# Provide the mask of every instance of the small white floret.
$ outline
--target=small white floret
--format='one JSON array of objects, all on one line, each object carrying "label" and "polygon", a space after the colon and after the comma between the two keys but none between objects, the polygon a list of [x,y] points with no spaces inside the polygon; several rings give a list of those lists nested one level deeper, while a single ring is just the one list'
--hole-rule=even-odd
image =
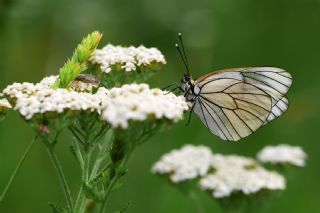
[{"label": "small white floret", "polygon": [[210,163],[212,154],[210,150],[207,147],[203,146],[186,145],[179,150],[174,150],[162,156],[160,160],[153,165],[152,171],[157,174],[168,175],[171,181],[175,183],[184,181],[192,179],[205,175],[208,171],[210,167]]},{"label": "small white floret", "polygon": [[166,60],[160,51],[156,48],[147,48],[143,46],[135,47],[132,46],[130,47],[114,46],[109,44],[101,49],[97,49],[94,53],[91,59],[92,63],[100,65],[101,70],[105,73],[109,73],[112,69],[112,66],[120,65],[120,68],[125,71],[128,72],[134,71],[140,68],[148,66],[152,64],[166,64]]},{"label": "small white floret", "polygon": [[292,146],[284,144],[280,144],[282,145],[274,146],[267,146],[260,151],[257,155],[258,160],[262,162],[276,164],[290,164],[301,167],[305,166],[305,161],[307,156],[306,154],[301,147],[297,146]]}]

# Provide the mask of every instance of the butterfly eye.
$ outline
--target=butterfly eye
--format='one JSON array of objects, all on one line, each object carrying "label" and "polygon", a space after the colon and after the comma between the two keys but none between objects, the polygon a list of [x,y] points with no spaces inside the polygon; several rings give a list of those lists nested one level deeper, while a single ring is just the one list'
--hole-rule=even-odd
[{"label": "butterfly eye", "polygon": [[182,81],[182,83],[185,83],[190,81],[190,79],[189,75],[184,75]]}]

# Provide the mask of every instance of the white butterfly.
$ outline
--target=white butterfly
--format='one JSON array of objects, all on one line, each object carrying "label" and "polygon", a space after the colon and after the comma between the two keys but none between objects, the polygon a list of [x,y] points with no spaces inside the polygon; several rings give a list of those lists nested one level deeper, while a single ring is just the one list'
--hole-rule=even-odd
[{"label": "white butterfly", "polygon": [[285,95],[288,91],[292,83],[292,78],[289,72],[279,68],[273,67],[255,67],[227,69],[208,73],[194,81],[191,77],[189,73],[188,63],[183,44],[181,34],[178,35],[182,46],[183,54],[176,43],[176,46],[187,69],[187,73],[182,77],[182,85],[178,85],[172,91],[178,88],[184,95],[191,108],[188,124],[190,122],[191,114],[194,111],[209,130],[211,132],[224,140],[237,141],[249,135],[264,125],[283,114],[288,109],[288,101]]},{"label": "white butterfly", "polygon": [[286,111],[288,107],[288,101],[285,95],[291,86],[292,80],[290,73],[282,69],[273,67],[252,67],[250,68],[236,68],[213,72],[207,74],[194,81],[191,78],[188,74],[184,75],[181,88],[187,101],[191,106],[191,112],[194,111],[199,117],[206,127],[214,134],[218,136],[223,140],[236,141],[249,135],[265,124],[271,121]]}]

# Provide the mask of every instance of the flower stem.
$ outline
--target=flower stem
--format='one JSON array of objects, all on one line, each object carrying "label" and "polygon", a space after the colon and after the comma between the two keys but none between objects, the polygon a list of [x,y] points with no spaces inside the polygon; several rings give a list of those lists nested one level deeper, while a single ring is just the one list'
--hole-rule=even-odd
[{"label": "flower stem", "polygon": [[99,213],[103,213],[106,207],[111,193],[115,185],[123,175],[122,171],[123,173],[126,167],[127,168],[128,161],[133,150],[132,151],[127,153],[122,160],[120,166],[120,171],[122,172],[116,172],[116,173],[109,183],[107,188],[106,191],[104,198],[100,207]]},{"label": "flower stem", "polygon": [[103,213],[105,209],[109,198],[112,190],[115,184],[118,180],[120,178],[119,175],[116,175],[111,181],[106,191],[105,197],[100,207],[99,213]]},{"label": "flower stem", "polygon": [[89,149],[85,155],[84,165],[82,171],[82,182],[80,190],[76,201],[75,208],[75,212],[78,213],[85,212],[86,204],[87,199],[86,198],[84,191],[83,184],[85,184],[89,177],[90,163],[91,156],[92,152],[92,148],[89,148]]},{"label": "flower stem", "polygon": [[3,200],[7,192],[16,176],[17,173],[21,167],[26,158],[30,151],[33,145],[37,139],[38,138],[36,135],[28,146],[26,150],[18,163],[9,180],[5,188],[0,197],[0,203]]},{"label": "flower stem", "polygon": [[53,148],[51,144],[46,141],[45,142],[46,148],[53,165],[56,170],[61,184],[66,201],[70,212],[73,212],[71,211],[73,208],[73,204],[71,195],[66,179],[60,163],[58,160],[58,159],[53,150]]},{"label": "flower stem", "polygon": [[192,191],[191,190],[188,194],[189,198],[193,201],[194,206],[197,213],[203,213],[205,212],[201,203],[201,202],[198,197],[196,193]]},{"label": "flower stem", "polygon": [[106,135],[103,139],[101,144],[98,145],[99,150],[96,158],[94,162],[92,170],[90,175],[90,179],[92,179],[96,176],[101,165],[101,164],[106,157],[105,153],[107,153],[109,149],[109,145],[112,143],[112,139],[113,131],[109,129],[108,131],[107,129]]}]

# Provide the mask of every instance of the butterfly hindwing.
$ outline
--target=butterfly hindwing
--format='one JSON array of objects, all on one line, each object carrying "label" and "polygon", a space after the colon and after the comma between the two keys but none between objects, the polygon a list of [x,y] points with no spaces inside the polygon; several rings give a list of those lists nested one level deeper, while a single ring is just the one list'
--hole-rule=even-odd
[{"label": "butterfly hindwing", "polygon": [[285,96],[283,97],[273,106],[270,114],[267,119],[265,123],[266,124],[270,122],[276,118],[280,116],[287,110],[289,103],[288,99]]},{"label": "butterfly hindwing", "polygon": [[282,69],[273,67],[257,67],[253,68],[248,68],[244,70],[241,72],[245,81],[249,83],[258,87],[267,93],[272,97],[273,105],[276,105],[281,98],[286,94],[290,87],[292,83],[292,78],[289,72],[286,71]]}]

